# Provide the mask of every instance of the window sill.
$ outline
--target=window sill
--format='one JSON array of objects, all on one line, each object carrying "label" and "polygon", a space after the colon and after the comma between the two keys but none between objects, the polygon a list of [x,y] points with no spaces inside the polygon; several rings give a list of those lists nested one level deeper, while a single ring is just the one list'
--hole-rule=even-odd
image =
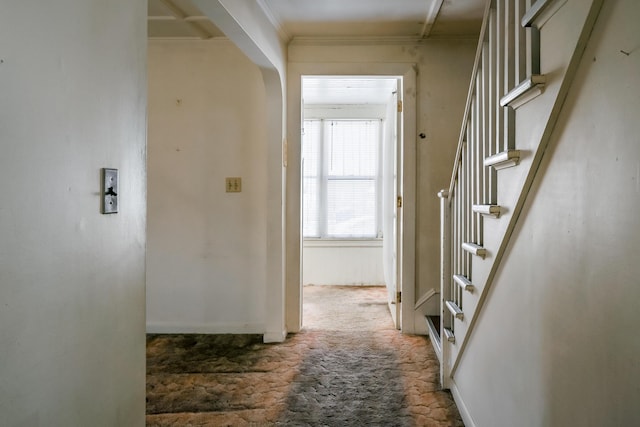
[{"label": "window sill", "polygon": [[303,247],[307,248],[326,247],[334,248],[339,247],[382,247],[383,241],[384,240],[375,238],[373,239],[323,239],[305,238],[303,241]]}]

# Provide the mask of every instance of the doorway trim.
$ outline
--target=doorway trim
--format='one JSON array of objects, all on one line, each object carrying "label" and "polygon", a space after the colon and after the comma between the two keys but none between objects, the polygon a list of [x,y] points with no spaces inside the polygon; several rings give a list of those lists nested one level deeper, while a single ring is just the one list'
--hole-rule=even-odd
[{"label": "doorway trim", "polygon": [[402,159],[403,168],[402,179],[402,253],[400,269],[402,299],[401,322],[403,333],[415,333],[414,305],[415,297],[415,247],[416,213],[416,98],[417,91],[416,65],[404,63],[295,63],[289,62],[287,90],[287,151],[285,155],[287,160],[286,211],[286,246],[285,321],[287,332],[297,332],[301,329],[302,313],[302,283],[301,190],[302,186],[301,169],[302,91],[301,85],[303,76],[371,76],[392,78],[402,76],[403,80],[403,126]]}]

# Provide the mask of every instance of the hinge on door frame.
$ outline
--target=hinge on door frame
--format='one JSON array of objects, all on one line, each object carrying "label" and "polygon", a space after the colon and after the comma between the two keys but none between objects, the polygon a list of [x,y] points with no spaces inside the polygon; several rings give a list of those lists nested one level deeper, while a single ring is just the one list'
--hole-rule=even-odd
[{"label": "hinge on door frame", "polygon": [[397,199],[397,208],[402,208],[403,200],[402,201],[402,196],[398,196]]},{"label": "hinge on door frame", "polygon": [[396,291],[396,303],[399,304],[402,302],[401,293],[401,291]]},{"label": "hinge on door frame", "polygon": [[403,111],[403,102],[402,100],[398,100],[397,103],[397,111],[398,113],[402,113]]}]

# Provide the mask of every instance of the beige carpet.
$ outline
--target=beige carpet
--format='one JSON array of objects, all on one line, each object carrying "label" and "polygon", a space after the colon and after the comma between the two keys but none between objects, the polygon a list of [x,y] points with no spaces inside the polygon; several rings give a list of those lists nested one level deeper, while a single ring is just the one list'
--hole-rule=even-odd
[{"label": "beige carpet", "polygon": [[310,286],[303,287],[303,330],[344,331],[378,331],[394,329],[394,327],[387,303],[387,292],[385,287],[375,286]]},{"label": "beige carpet", "polygon": [[303,331],[289,336],[282,344],[263,344],[259,335],[244,336],[230,335],[149,335],[147,346],[147,425],[158,426],[461,426],[462,422],[449,394],[439,390],[437,384],[438,362],[426,337],[402,335],[393,328],[386,301],[386,289],[378,287],[336,287],[310,286],[304,288]]}]

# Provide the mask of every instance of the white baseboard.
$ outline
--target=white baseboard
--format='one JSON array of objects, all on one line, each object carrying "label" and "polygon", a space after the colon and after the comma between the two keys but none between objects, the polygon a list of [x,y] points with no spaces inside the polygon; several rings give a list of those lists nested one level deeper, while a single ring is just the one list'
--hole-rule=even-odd
[{"label": "white baseboard", "polygon": [[456,384],[452,381],[450,385],[450,390],[451,392],[460,414],[466,427],[475,427],[476,425],[473,420],[457,388]]},{"label": "white baseboard", "polygon": [[413,334],[418,335],[425,335],[425,336],[429,335],[429,333],[425,318],[425,316],[419,311],[418,311],[414,313],[414,322],[415,326],[414,329]]},{"label": "white baseboard", "polygon": [[278,332],[265,332],[263,338],[263,342],[266,343],[277,343],[284,342],[287,336],[287,332],[288,331],[285,330]]},{"label": "white baseboard", "polygon": [[258,323],[226,323],[204,324],[166,322],[149,322],[146,326],[146,332],[152,334],[242,334],[263,334],[265,330],[264,324]]}]

